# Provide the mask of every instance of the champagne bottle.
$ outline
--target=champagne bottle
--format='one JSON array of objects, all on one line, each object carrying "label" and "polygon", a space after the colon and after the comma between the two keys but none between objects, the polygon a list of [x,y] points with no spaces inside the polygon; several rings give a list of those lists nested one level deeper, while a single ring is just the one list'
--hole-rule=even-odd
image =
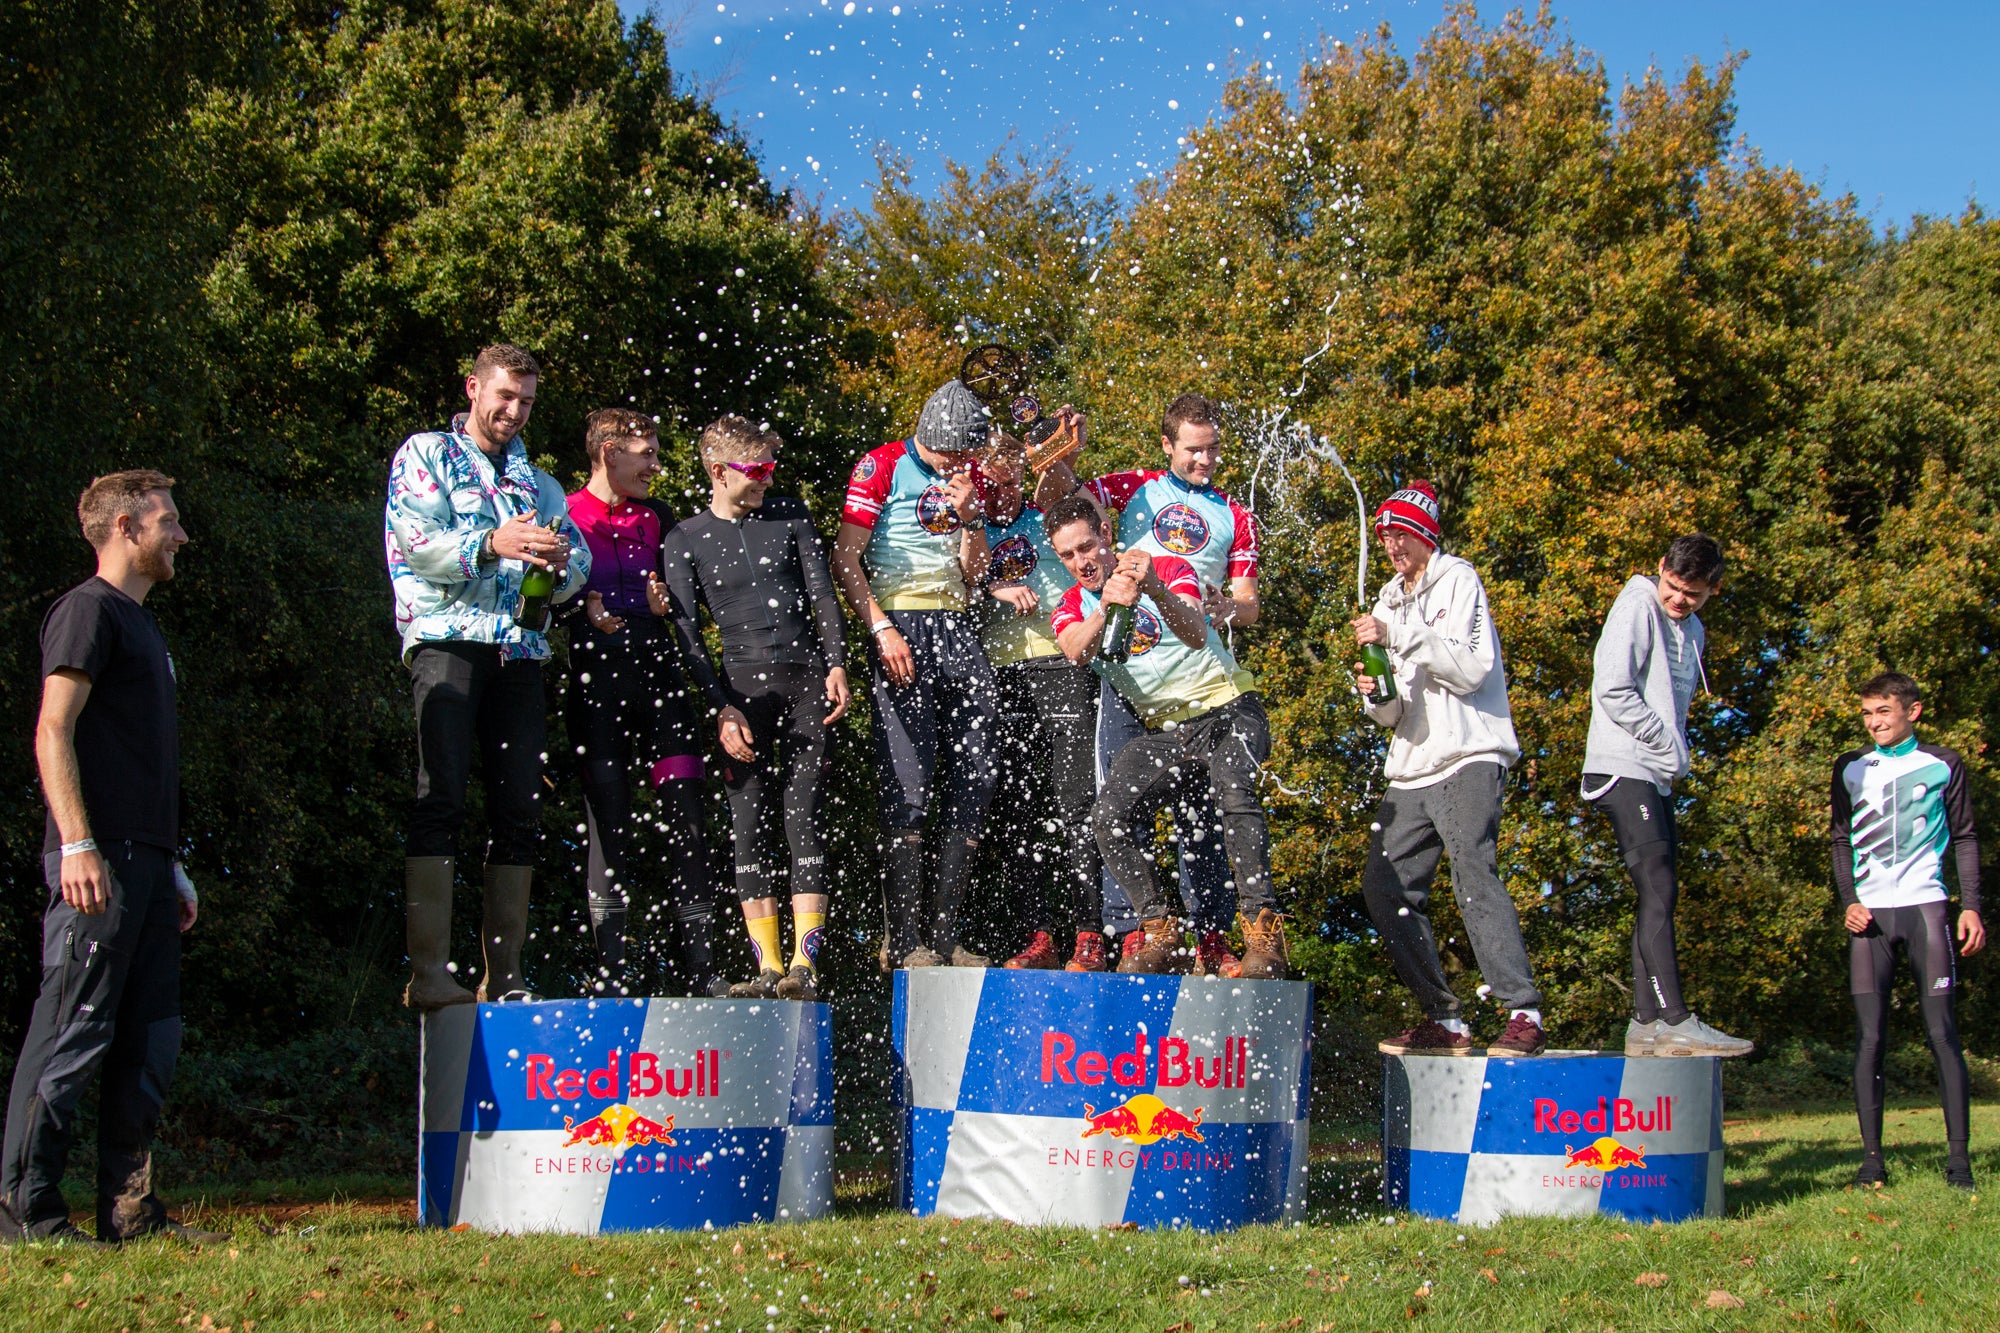
[{"label": "champagne bottle", "polygon": [[1366,673],[1374,682],[1374,691],[1371,697],[1376,702],[1386,702],[1397,698],[1397,690],[1392,669],[1387,652],[1381,645],[1372,643],[1360,646],[1360,658]]},{"label": "champagne bottle", "polygon": [[[530,565],[523,577],[515,617],[516,624],[523,629],[535,632],[546,632],[550,619],[550,603],[557,584],[557,575],[553,566],[538,566]],[[559,521],[552,520],[547,526],[550,531],[556,530]]]},{"label": "champagne bottle", "polygon": [[1128,660],[1134,617],[1133,607],[1120,604],[1106,604],[1104,625],[1098,655],[1102,660],[1113,663],[1121,663]]}]

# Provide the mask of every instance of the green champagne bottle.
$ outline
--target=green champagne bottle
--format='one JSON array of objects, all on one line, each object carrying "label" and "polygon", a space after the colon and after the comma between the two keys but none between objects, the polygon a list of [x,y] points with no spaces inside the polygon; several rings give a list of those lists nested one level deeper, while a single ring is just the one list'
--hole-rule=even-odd
[{"label": "green champagne bottle", "polygon": [[1360,658],[1366,673],[1374,683],[1373,700],[1377,702],[1386,702],[1397,698],[1397,689],[1387,651],[1380,644],[1367,644],[1360,647]]},{"label": "green champagne bottle", "polygon": [[[535,632],[546,632],[549,623],[551,599],[557,584],[557,575],[553,566],[538,566],[530,565],[523,577],[515,618],[516,624],[523,629]],[[553,520],[548,526],[552,532],[558,526]]]},{"label": "green champagne bottle", "polygon": [[1132,607],[1120,604],[1106,604],[1105,619],[1098,655],[1103,660],[1113,663],[1121,663],[1128,660],[1134,615]]}]

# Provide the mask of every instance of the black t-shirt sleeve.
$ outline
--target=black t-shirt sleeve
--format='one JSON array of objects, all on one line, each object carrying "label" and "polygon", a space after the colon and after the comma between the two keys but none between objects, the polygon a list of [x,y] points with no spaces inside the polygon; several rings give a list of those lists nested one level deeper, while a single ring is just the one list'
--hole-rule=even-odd
[{"label": "black t-shirt sleeve", "polygon": [[1950,775],[1943,794],[1943,804],[1957,870],[1962,911],[1981,912],[1981,893],[1979,847],[1968,776],[1962,757],[1954,751],[1940,747],[1925,747],[1946,763]]},{"label": "black t-shirt sleeve", "polygon": [[845,620],[833,583],[821,543],[808,515],[802,513],[791,523],[799,562],[824,660],[828,670],[846,666]]},{"label": "black t-shirt sleeve", "polygon": [[42,672],[44,678],[66,668],[80,671],[94,682],[101,676],[117,646],[118,629],[103,598],[74,594],[57,601],[46,617],[41,634]]},{"label": "black t-shirt sleeve", "polygon": [[699,688],[719,707],[729,705],[729,698],[707,655],[701,636],[697,609],[701,602],[697,561],[691,544],[694,519],[689,524],[677,526],[665,535],[661,552],[662,578],[667,588],[671,621],[680,647],[683,667]]},{"label": "black t-shirt sleeve", "polygon": [[1859,901],[1854,884],[1854,864],[1851,837],[1852,810],[1849,795],[1842,776],[1847,766],[1860,757],[1860,751],[1851,751],[1840,756],[1833,766],[1830,797],[1831,801],[1830,830],[1832,876],[1839,898],[1844,906],[1856,905]]}]

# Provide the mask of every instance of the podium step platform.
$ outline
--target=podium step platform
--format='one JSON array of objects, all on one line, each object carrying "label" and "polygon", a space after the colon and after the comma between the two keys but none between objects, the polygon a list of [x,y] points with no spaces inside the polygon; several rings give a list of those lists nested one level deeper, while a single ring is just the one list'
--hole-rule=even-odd
[{"label": "podium step platform", "polygon": [[1549,1050],[1539,1057],[1384,1055],[1384,1202],[1422,1215],[1484,1226],[1507,1215],[1586,1216],[1602,1213],[1645,1222],[1720,1216],[1723,1206],[1722,1079],[1720,1061],[1713,1057],[1629,1058],[1618,1052]]},{"label": "podium step platform", "polygon": [[420,1224],[501,1232],[569,1232],[705,1228],[818,1217],[833,1206],[833,1072],[830,1007],[784,1001],[653,998],[463,1005],[426,1015],[423,1021],[418,1195]]},{"label": "podium step platform", "polygon": [[899,1060],[900,1206],[916,1215],[999,1218],[1026,1224],[1228,1228],[1304,1217],[1306,1197],[1311,990],[1308,983],[940,967],[895,973],[892,1040]]}]

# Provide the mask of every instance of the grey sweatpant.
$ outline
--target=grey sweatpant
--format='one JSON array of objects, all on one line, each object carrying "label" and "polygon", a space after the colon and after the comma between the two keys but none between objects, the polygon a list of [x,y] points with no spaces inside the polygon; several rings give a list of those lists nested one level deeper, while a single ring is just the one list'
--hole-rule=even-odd
[{"label": "grey sweatpant", "polygon": [[1430,889],[1442,853],[1450,855],[1452,886],[1476,958],[1494,1000],[1509,1009],[1540,1007],[1541,997],[1534,985],[1516,908],[1498,875],[1496,845],[1505,767],[1479,761],[1432,785],[1413,789],[1390,788],[1380,807],[1363,876],[1363,898],[1398,974],[1431,1019],[1457,1018],[1461,1007],[1444,974],[1428,912]]}]

